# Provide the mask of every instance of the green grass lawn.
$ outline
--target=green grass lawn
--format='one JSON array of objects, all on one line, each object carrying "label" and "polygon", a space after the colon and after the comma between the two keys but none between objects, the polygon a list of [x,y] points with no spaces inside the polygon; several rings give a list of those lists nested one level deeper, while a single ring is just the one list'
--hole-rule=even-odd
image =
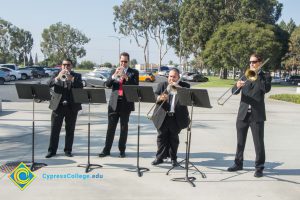
[{"label": "green grass lawn", "polygon": [[290,102],[298,104],[300,104],[300,94],[278,94],[274,95],[270,95],[270,98],[273,99],[279,100],[283,101]]},{"label": "green grass lawn", "polygon": [[233,79],[220,79],[219,77],[209,76],[208,75],[209,81],[204,83],[200,83],[194,86],[197,87],[232,87],[235,83],[237,80],[234,81]]},{"label": "green grass lawn", "polygon": [[[204,83],[200,83],[194,86],[195,87],[202,87],[200,88],[207,87],[231,87],[236,83],[238,79],[235,80],[231,79],[221,79],[218,77],[212,76],[208,76],[209,80],[209,81]],[[276,84],[272,84],[272,87],[298,87],[293,85]]]}]

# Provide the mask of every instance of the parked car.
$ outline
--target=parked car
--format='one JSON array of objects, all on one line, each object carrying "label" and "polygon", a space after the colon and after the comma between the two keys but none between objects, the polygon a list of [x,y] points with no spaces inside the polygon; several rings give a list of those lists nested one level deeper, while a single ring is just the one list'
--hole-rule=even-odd
[{"label": "parked car", "polygon": [[286,82],[291,83],[289,84],[298,85],[296,84],[300,83],[300,76],[298,75],[291,75],[293,76],[286,77]]},{"label": "parked car", "polygon": [[21,75],[21,79],[24,80],[28,79],[32,77],[33,77],[32,70],[28,68],[24,67],[26,68],[19,68],[18,71]]},{"label": "parked car", "polygon": [[142,72],[140,70],[139,75],[139,81],[141,82],[145,82],[143,81],[148,82],[153,82],[155,81],[155,77],[152,73]]},{"label": "parked car", "polygon": [[160,71],[159,70],[158,75],[163,76],[168,76],[169,72],[169,70],[163,70],[165,71]]},{"label": "parked car", "polygon": [[0,85],[3,85],[5,81],[6,82],[9,82],[10,81],[10,77],[8,73],[0,70]]},{"label": "parked car", "polygon": [[85,87],[89,86],[94,87],[105,87],[107,81],[110,75],[110,73],[102,71],[101,72],[97,71],[95,72],[90,72],[83,76],[82,79],[83,86]]},{"label": "parked car", "polygon": [[279,77],[275,76],[276,77],[272,77],[272,79],[271,83],[274,84],[280,84],[284,81]]},{"label": "parked car", "polygon": [[13,81],[20,79],[21,79],[21,73],[19,71],[10,69],[11,68],[4,67],[0,67],[0,70],[4,71],[8,73],[9,73],[10,77],[10,80]]},{"label": "parked car", "polygon": [[33,66],[31,67],[27,67],[25,68],[30,69],[32,70],[32,74],[34,78],[41,78],[46,76],[44,68],[39,66]]},{"label": "parked car", "polygon": [[209,79],[201,74],[193,72],[186,72],[182,74],[182,80],[188,81],[199,82],[207,82],[208,80]]},{"label": "parked car", "polygon": [[18,70],[19,69],[17,65],[13,64],[0,64],[0,67],[4,67],[9,68],[13,70]]},{"label": "parked car", "polygon": [[61,70],[58,68],[44,68],[45,72],[45,76],[48,77],[53,75],[59,72]]}]

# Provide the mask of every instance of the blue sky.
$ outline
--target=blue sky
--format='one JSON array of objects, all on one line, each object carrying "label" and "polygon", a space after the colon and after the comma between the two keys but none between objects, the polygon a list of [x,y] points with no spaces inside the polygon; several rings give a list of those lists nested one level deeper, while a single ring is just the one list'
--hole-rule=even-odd
[{"label": "blue sky", "polygon": [[[114,32],[113,24],[113,12],[112,7],[115,5],[119,5],[123,2],[120,0],[49,0],[38,1],[40,0],[0,0],[1,9],[0,16],[2,19],[6,20],[19,27],[29,31],[32,33],[34,40],[34,47],[32,51],[32,55],[38,54],[39,61],[43,59],[43,55],[39,49],[41,39],[41,35],[44,28],[48,28],[52,24],[59,22],[66,24],[69,24],[73,27],[81,31],[92,40],[86,45],[87,55],[82,60],[90,60],[99,64],[105,62],[117,63],[118,59],[118,40],[108,36],[121,36]],[[300,16],[299,11],[300,5],[300,1],[296,0],[279,0],[284,6],[281,19],[279,21],[283,20],[288,22],[290,18],[293,18],[297,25],[300,25]],[[143,63],[143,50],[136,45],[133,39],[127,38],[123,38],[121,41],[121,51],[126,51],[130,53],[131,57],[137,59],[139,63]],[[155,43],[151,43],[150,48],[150,63],[158,63],[158,51]],[[168,63],[171,59],[176,63],[180,62],[171,48],[162,63]]]}]

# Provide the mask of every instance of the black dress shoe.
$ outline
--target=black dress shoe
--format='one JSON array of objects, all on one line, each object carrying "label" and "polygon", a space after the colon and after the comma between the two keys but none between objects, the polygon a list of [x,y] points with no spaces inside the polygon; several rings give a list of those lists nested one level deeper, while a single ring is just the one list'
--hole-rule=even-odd
[{"label": "black dress shoe", "polygon": [[111,154],[109,153],[101,152],[99,155],[99,157],[105,157]]},{"label": "black dress shoe", "polygon": [[236,171],[243,170],[243,166],[242,165],[238,165],[234,164],[233,166],[228,168],[227,170],[230,172],[235,172]]},{"label": "black dress shoe", "polygon": [[263,176],[263,170],[256,170],[254,174],[254,178],[255,177],[259,178]]},{"label": "black dress shoe", "polygon": [[171,163],[173,167],[179,166],[179,162],[178,164],[177,160],[171,160]]},{"label": "black dress shoe", "polygon": [[120,157],[121,158],[125,158],[126,157],[125,152],[120,152],[119,158]]},{"label": "black dress shoe", "polygon": [[48,152],[46,156],[44,157],[46,158],[50,158],[56,155],[56,153]]},{"label": "black dress shoe", "polygon": [[158,165],[164,162],[162,161],[164,160],[158,159],[156,159],[150,164],[154,165]]},{"label": "black dress shoe", "polygon": [[73,157],[73,154],[70,152],[65,152],[65,156],[69,157]]}]

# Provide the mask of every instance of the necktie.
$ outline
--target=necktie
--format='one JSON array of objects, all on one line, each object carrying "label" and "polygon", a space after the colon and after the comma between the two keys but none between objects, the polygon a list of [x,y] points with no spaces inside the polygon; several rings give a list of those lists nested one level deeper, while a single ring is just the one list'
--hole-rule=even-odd
[{"label": "necktie", "polygon": [[119,82],[119,86],[118,93],[119,96],[123,96],[123,86],[122,88],[123,83],[123,79],[122,78]]}]

